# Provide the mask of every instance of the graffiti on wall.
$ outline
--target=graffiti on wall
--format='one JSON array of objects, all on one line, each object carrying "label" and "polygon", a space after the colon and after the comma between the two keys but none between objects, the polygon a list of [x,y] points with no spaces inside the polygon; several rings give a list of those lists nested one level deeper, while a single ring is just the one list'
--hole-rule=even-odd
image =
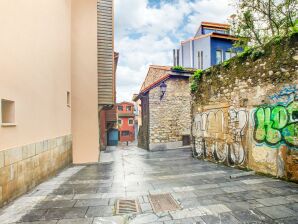
[{"label": "graffiti on wall", "polygon": [[270,107],[261,107],[256,110],[255,115],[255,127],[254,136],[255,140],[259,143],[265,143],[274,146],[279,144],[284,143],[290,146],[298,147],[298,101],[293,101],[286,106],[278,105]]},{"label": "graffiti on wall", "polygon": [[[193,133],[195,140],[195,153],[197,157],[202,157],[204,158],[211,157],[215,160],[221,162],[225,162],[225,161],[231,165],[236,165],[243,164],[246,159],[246,151],[243,143],[243,139],[245,135],[245,130],[248,124],[248,112],[244,109],[234,109],[226,110],[219,109],[215,110],[209,110],[209,111],[197,114],[194,119]],[[226,141],[228,135],[230,137],[229,141]]]},{"label": "graffiti on wall", "polygon": [[278,92],[270,96],[269,95],[269,99],[276,103],[278,102],[282,102],[289,103],[293,101],[294,101],[298,91],[298,85],[289,85],[284,87]]}]

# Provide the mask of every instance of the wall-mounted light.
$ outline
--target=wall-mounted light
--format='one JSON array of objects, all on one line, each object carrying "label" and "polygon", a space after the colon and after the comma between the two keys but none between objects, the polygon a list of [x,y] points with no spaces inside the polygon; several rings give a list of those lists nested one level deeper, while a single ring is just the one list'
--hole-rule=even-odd
[{"label": "wall-mounted light", "polygon": [[165,82],[162,82],[160,85],[160,99],[162,99],[162,98],[166,92],[167,86]]}]

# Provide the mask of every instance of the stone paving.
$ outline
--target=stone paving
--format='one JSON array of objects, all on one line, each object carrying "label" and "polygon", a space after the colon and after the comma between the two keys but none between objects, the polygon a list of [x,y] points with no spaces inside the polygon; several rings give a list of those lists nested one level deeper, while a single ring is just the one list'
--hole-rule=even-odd
[{"label": "stone paving", "polygon": [[[195,159],[191,157],[190,149],[180,149],[168,151],[148,152],[133,146],[122,146],[117,148],[111,148],[106,152],[102,152],[102,163],[93,165],[69,167],[53,178],[43,183],[27,194],[21,197],[0,210],[0,223],[45,224],[113,224],[123,223],[140,224],[144,223],[159,224],[207,224],[266,223],[282,223],[293,224],[298,223],[298,185],[278,180],[260,176],[248,176],[230,180],[230,175],[244,172],[239,170],[221,165]],[[182,208],[180,210],[160,213],[154,213],[148,198],[148,194],[159,194],[169,192]],[[122,216],[115,216],[115,203],[116,199],[137,199],[141,208],[141,213]]]}]

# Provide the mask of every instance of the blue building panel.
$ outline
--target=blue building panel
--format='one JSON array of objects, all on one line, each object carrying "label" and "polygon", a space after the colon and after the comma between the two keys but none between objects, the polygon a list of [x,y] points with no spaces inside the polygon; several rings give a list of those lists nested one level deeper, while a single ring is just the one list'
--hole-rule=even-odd
[{"label": "blue building panel", "polygon": [[211,66],[214,65],[218,64],[217,59],[216,61],[217,57],[216,55],[218,50],[222,52],[222,61],[228,60],[229,59],[227,56],[229,52],[232,53],[238,53],[242,51],[242,49],[240,48],[234,48],[233,45],[234,42],[231,40],[227,39],[215,38],[211,38]]},{"label": "blue building panel", "polygon": [[233,36],[229,34],[230,30],[230,26],[227,24],[223,24],[206,22],[202,22],[202,23],[195,35],[195,37],[181,43],[179,61],[174,63],[184,66],[192,68],[205,69],[229,59],[237,54],[243,50],[240,48],[234,48],[233,45],[237,39]]}]

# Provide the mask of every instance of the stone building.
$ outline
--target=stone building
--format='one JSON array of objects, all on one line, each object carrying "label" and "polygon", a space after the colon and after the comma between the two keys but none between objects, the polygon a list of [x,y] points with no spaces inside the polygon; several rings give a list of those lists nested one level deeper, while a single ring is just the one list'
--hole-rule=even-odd
[{"label": "stone building", "polygon": [[213,67],[208,71],[204,72],[197,84],[197,91],[193,92],[192,111],[193,117],[192,132],[194,143],[194,154],[198,157],[232,166],[255,170],[255,171],[298,182],[298,71],[297,67],[298,57],[298,35],[296,34],[279,42],[273,41],[266,45],[262,51],[256,50],[231,60],[229,64]]},{"label": "stone building", "polygon": [[177,148],[189,144],[191,120],[191,113],[189,79],[193,72],[192,70],[186,71],[175,71],[171,70],[171,67],[163,66],[155,66],[151,65],[149,69],[148,73],[144,81],[138,96],[133,99],[136,101],[141,99],[142,115],[142,124],[139,129],[138,142],[140,147],[150,150],[164,150]]},{"label": "stone building", "polygon": [[115,101],[115,68],[113,42],[113,0],[30,0],[26,1],[10,0],[0,0],[1,33],[0,38],[0,200],[0,206],[29,190],[47,178],[53,175],[60,169],[72,163],[77,164],[98,162],[100,149],[99,140],[99,112],[104,109],[112,107]]}]

